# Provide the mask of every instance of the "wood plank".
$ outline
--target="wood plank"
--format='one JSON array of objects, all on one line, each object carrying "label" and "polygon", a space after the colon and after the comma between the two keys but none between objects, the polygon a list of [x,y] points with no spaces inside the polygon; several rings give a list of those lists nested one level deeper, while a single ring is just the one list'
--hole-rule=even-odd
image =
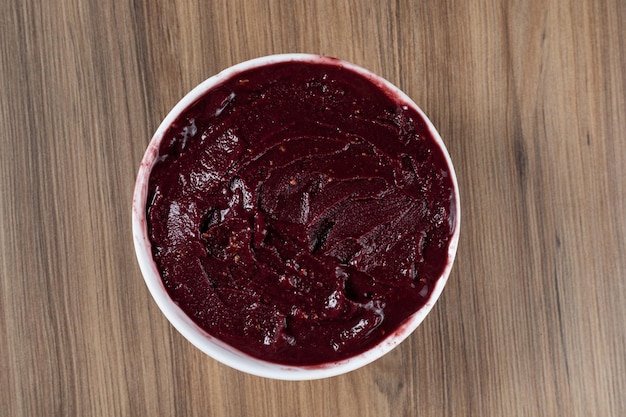
[{"label": "wood plank", "polygon": [[[0,3],[0,333],[0,414],[13,416],[66,415],[289,416],[546,415],[553,416],[626,415],[626,305],[626,171],[626,4],[622,0],[436,1],[217,1],[9,0]],[[350,374],[319,381],[289,382],[262,379],[232,370],[203,355],[182,338],[162,316],[145,287],[135,259],[130,230],[130,206],[136,172],[147,143],[163,117],[188,90],[225,67],[258,56],[283,52],[321,53],[346,59],[382,75],[403,89],[423,108],[438,128],[452,156],[461,187],[463,222],[457,262],[440,302],[414,335],[385,358]]]}]

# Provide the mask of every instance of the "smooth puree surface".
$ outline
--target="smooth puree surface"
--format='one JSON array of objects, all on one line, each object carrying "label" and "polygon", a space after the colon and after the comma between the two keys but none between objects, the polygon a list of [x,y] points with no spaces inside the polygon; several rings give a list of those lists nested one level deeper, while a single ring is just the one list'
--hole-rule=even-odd
[{"label": "smooth puree surface", "polygon": [[210,334],[255,357],[282,364],[315,365],[349,358],[381,342],[427,301],[448,260],[448,249],[455,225],[455,195],[450,170],[443,152],[420,115],[407,103],[397,102],[386,89],[367,78],[330,61],[317,63],[284,62],[244,71],[224,81],[184,111],[164,135],[149,181],[147,217],[153,256],[169,295],[193,321]]}]

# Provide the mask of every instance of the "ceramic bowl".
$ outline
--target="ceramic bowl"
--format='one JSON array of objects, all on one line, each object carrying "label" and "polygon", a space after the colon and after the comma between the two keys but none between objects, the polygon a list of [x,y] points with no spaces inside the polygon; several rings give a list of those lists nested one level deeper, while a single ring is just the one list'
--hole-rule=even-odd
[{"label": "ceramic bowl", "polygon": [[[173,326],[196,347],[211,357],[237,370],[263,377],[286,380],[308,380],[336,376],[362,367],[383,356],[408,337],[420,324],[431,310],[439,297],[445,285],[455,257],[459,237],[460,211],[457,179],[448,153],[437,131],[421,109],[404,93],[387,81],[367,70],[347,62],[322,56],[303,54],[284,54],[263,57],[244,62],[229,68],[203,82],[186,95],[167,115],[152,138],[146,151],[140,166],[135,187],[132,206],[132,229],[137,259],[146,284],[157,305]],[[148,235],[146,216],[147,191],[150,172],[156,159],[160,143],[167,129],[183,111],[208,91],[225,80],[249,69],[286,61],[296,61],[310,63],[329,62],[364,76],[393,94],[401,101],[410,106],[423,117],[436,142],[441,148],[449,166],[456,195],[456,209],[454,230],[449,247],[447,265],[438,280],[426,304],[412,315],[393,333],[377,345],[358,355],[341,361],[310,366],[290,366],[265,361],[248,355],[212,336],[195,324],[168,295],[152,256],[151,245]]]}]

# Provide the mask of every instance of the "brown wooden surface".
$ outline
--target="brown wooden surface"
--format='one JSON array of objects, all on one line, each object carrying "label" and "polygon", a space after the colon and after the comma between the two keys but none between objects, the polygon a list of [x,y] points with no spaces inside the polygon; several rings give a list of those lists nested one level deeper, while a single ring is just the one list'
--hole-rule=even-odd
[{"label": "brown wooden surface", "polygon": [[[626,408],[626,2],[619,0],[440,1],[336,1],[2,0],[0,4],[0,410],[2,416],[548,416],[625,416]],[[365,368],[340,377],[310,382],[280,382],[235,372],[200,353],[168,324],[147,292],[135,259],[130,228],[130,205],[136,172],[148,141],[169,109],[192,87],[227,66],[254,57],[279,52],[310,52],[337,56],[375,71],[403,89],[422,107],[437,126],[453,158],[461,186],[463,219],[458,258],[440,303],[413,336],[388,356]]]}]

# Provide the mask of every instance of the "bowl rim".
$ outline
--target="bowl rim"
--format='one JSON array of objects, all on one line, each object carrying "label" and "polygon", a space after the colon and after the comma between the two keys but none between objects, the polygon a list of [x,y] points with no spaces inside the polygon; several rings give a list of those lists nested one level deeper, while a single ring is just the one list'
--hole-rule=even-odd
[{"label": "bowl rim", "polygon": [[[230,367],[249,374],[278,380],[308,380],[332,377],[358,369],[383,356],[407,338],[422,322],[431,310],[443,291],[453,265],[459,241],[461,213],[459,189],[455,171],[449,154],[439,134],[430,120],[414,101],[392,83],[368,70],[344,60],[321,55],[294,53],[287,53],[260,57],[236,64],[203,81],[183,97],[165,117],[151,139],[141,161],[134,189],[132,207],[132,229],[135,252],[146,286],[161,311],[178,332],[197,348],[214,359]],[[426,303],[402,323],[395,331],[369,350],[343,360],[317,365],[287,365],[266,361],[244,353],[211,335],[194,323],[168,295],[152,255],[151,246],[147,231],[146,210],[148,181],[151,170],[157,158],[159,146],[167,130],[180,114],[212,88],[246,70],[284,62],[299,62],[315,64],[329,63],[360,74],[385,91],[389,92],[398,102],[411,107],[422,117],[435,141],[440,148],[449,167],[455,195],[454,229],[448,248],[448,261]]]}]

